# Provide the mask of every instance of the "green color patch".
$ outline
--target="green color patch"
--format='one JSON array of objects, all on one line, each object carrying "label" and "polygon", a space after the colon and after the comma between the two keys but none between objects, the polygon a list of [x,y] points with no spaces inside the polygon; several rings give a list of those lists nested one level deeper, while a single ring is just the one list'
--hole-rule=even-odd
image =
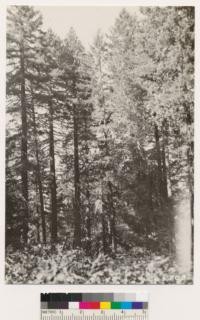
[{"label": "green color patch", "polygon": [[121,303],[119,302],[111,302],[111,309],[121,309]]}]

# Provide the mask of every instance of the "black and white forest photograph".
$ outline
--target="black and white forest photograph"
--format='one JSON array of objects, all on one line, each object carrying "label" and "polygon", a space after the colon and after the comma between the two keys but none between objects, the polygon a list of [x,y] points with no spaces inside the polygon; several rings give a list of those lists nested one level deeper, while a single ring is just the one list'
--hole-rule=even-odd
[{"label": "black and white forest photograph", "polygon": [[5,280],[7,284],[106,284],[110,285],[177,284],[185,285],[193,283],[193,247],[194,221],[193,216],[194,100],[194,53],[195,9],[191,6],[50,6],[9,5],[7,9],[6,72],[6,203]]}]

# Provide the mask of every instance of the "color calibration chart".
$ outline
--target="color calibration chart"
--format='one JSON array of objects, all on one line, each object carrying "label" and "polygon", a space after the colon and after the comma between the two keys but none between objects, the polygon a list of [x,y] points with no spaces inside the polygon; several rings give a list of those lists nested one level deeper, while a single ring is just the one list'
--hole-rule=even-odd
[{"label": "color calibration chart", "polygon": [[67,293],[41,293],[41,320],[129,320],[148,320],[148,294],[145,292],[138,292],[134,293]]}]

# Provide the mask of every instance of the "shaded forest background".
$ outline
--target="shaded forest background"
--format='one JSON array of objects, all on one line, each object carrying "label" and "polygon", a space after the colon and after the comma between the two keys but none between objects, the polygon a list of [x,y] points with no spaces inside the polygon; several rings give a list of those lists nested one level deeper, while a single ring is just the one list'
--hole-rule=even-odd
[{"label": "shaded forest background", "polygon": [[85,50],[72,27],[68,32],[65,39],[61,40],[52,30],[44,31],[42,27],[42,15],[31,6],[9,6],[7,20],[7,121],[6,144],[6,275],[8,283],[187,283],[191,281],[191,272],[181,275],[177,265],[176,222],[187,213],[192,233],[193,179],[193,115],[194,93],[194,7],[142,7],[139,18],[123,9],[108,33],[98,32],[89,50]]}]

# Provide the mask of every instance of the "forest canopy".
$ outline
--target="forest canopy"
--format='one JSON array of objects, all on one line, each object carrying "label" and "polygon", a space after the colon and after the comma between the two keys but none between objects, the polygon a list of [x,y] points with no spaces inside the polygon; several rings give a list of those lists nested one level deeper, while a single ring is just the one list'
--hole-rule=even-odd
[{"label": "forest canopy", "polygon": [[[183,266],[180,274],[180,242],[184,243],[184,239],[177,239],[177,232],[180,228],[178,221],[189,220],[188,236],[192,247],[193,228],[193,169],[194,45],[194,7],[141,7],[139,16],[131,14],[128,9],[123,9],[107,33],[98,31],[89,49],[85,48],[72,27],[63,41],[51,30],[44,31],[41,13],[29,6],[9,6],[7,18],[7,119],[6,142],[6,278],[8,283],[108,283],[112,284],[147,283],[190,283],[192,278],[192,261],[189,270]],[[190,248],[190,259],[192,260],[192,249]]]}]

